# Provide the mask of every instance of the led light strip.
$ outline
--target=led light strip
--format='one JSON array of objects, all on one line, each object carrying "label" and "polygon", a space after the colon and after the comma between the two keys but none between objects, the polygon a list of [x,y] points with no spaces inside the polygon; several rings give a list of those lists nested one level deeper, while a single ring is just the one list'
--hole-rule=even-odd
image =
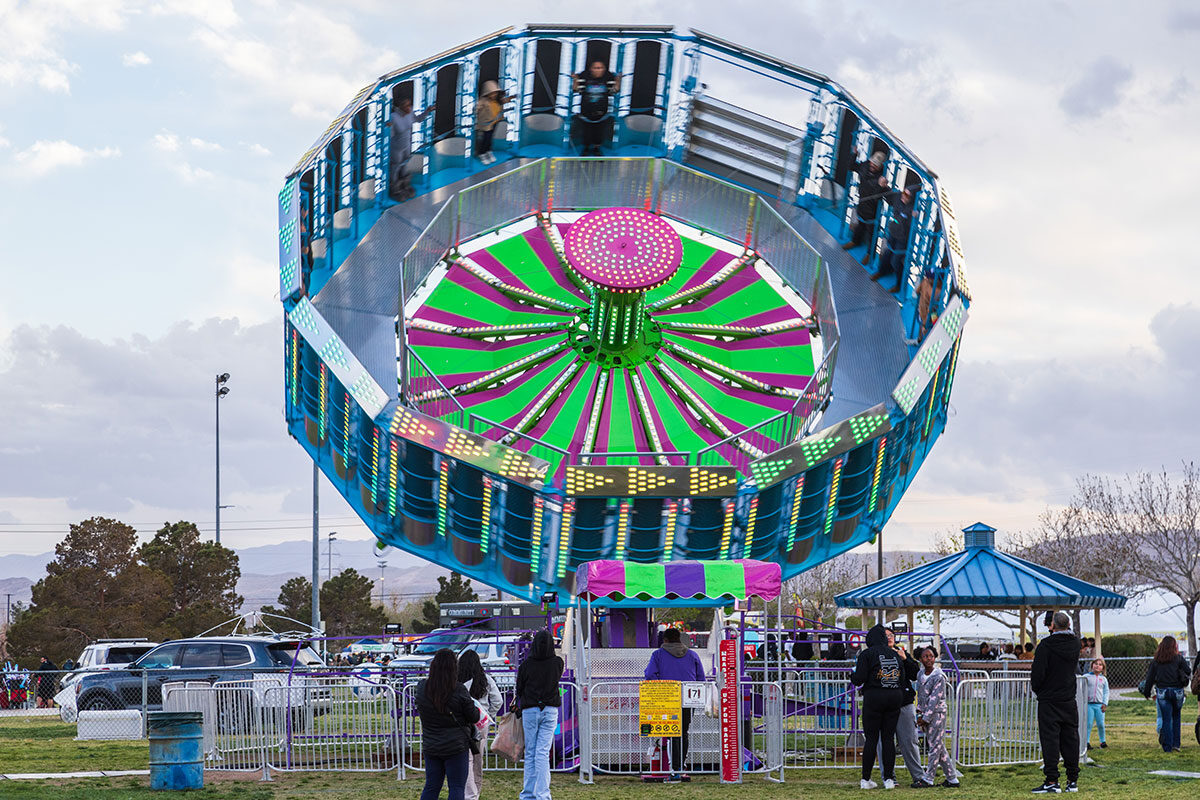
[{"label": "led light strip", "polygon": [[882,436],[877,445],[877,450],[867,510],[868,513],[874,513],[876,506],[877,498],[886,451],[887,445],[887,436]]},{"label": "led light strip", "polygon": [[544,360],[569,347],[566,342],[560,342],[531,354],[472,381],[459,385],[444,391],[441,387],[422,393],[413,399],[418,403],[424,403],[438,398],[448,392],[453,395],[467,393],[489,385],[538,362]]},{"label": "led light strip", "polygon": [[684,290],[649,304],[649,309],[655,312],[681,303],[686,300],[703,293],[710,291],[739,269],[757,258],[757,254],[752,251],[748,251],[720,270],[705,282],[690,289]]},{"label": "led light strip", "polygon": [[537,213],[538,223],[551,245],[561,265],[568,267],[570,266],[565,255],[565,246],[561,234],[551,221],[548,214]]},{"label": "led light strip", "polygon": [[398,462],[399,458],[398,449],[398,442],[393,439],[390,443],[389,471],[388,480],[388,510],[389,516],[393,517],[396,515],[398,484]]},{"label": "led light strip", "polygon": [[798,397],[802,396],[802,391],[794,388],[773,386],[732,368],[723,365],[716,361],[669,340],[663,340],[663,347],[700,366],[711,370],[724,377],[768,393],[793,397]]},{"label": "led light strip", "polygon": [[677,523],[677,514],[679,505],[677,501],[673,500],[667,504],[667,518],[665,524],[665,532],[663,556],[663,562],[670,561],[672,558],[675,534]]},{"label": "led light strip", "polygon": [[575,501],[569,498],[565,504],[560,520],[556,574],[556,578],[563,579],[567,568],[572,517],[575,510]]},{"label": "led light strip", "polygon": [[[733,438],[733,433],[712,414],[707,407],[677,375],[660,359],[656,358],[651,364],[653,368],[661,374],[678,394],[699,414],[705,422],[724,438]],[[739,438],[731,444],[755,458],[763,458],[767,454]]]},{"label": "led light strip", "polygon": [[342,420],[343,426],[342,439],[343,437],[343,446],[349,451],[350,425],[350,417],[351,399],[348,392],[343,392],[343,399],[344,403],[343,408],[343,416]]},{"label": "led light strip", "polygon": [[543,514],[544,502],[539,495],[534,501],[534,507],[533,518],[531,523],[530,558],[530,567],[532,576],[535,582],[538,578],[540,563],[540,556],[543,522]]},{"label": "led light strip", "polygon": [[727,560],[731,544],[734,511],[732,499],[723,501],[724,515],[724,519],[719,554],[719,560]]},{"label": "led light strip", "polygon": [[417,319],[407,321],[406,325],[411,329],[415,329],[460,336],[475,337],[511,336],[544,332],[549,332],[558,329],[565,329],[569,323],[563,322],[555,322],[469,327],[458,327]]},{"label": "led light strip", "polygon": [[[649,433],[652,444],[656,452],[662,452],[664,448],[656,426],[653,420],[649,406],[643,390],[641,377],[635,367],[631,382],[634,388],[635,396],[645,429]],[[660,455],[655,457],[658,464],[668,466],[669,462],[666,457]]]},{"label": "led light strip", "polygon": [[933,375],[933,379],[931,384],[924,425],[923,436],[927,437],[929,433],[931,425],[936,395],[937,397],[938,382],[940,371],[935,371]]},{"label": "led light strip", "polygon": [[808,318],[779,322],[764,326],[715,325],[699,323],[675,322],[665,318],[656,320],[661,328],[685,333],[706,334],[729,337],[748,338],[773,334],[798,329],[810,329],[816,326],[811,317]]},{"label": "led light strip", "polygon": [[494,488],[494,481],[489,477],[485,476],[483,480],[484,491],[482,502],[482,512],[480,536],[480,545],[481,553],[487,554],[489,546]]},{"label": "led light strip", "polygon": [[785,551],[790,553],[794,545],[799,518],[799,514],[803,493],[805,475],[801,473],[796,480],[794,494],[791,511],[788,536],[787,537]]},{"label": "led light strip", "polygon": [[319,387],[318,400],[319,404],[318,413],[318,442],[323,443],[326,438],[327,400],[327,371],[323,362],[319,366]]},{"label": "led light strip", "polygon": [[[609,371],[605,370],[600,373],[595,395],[592,404],[581,453],[589,453],[593,450],[598,427],[599,420],[603,411],[609,377]],[[590,458],[585,457],[581,460],[584,465],[590,464]]]},{"label": "led light strip", "polygon": [[[514,429],[517,433],[525,433],[557,397],[562,388],[578,371],[581,365],[581,361],[575,360],[569,366],[542,394],[540,398],[529,410],[516,425]],[[516,435],[508,432],[499,442],[506,445],[516,440]]]},{"label": "led light strip", "polygon": [[440,464],[440,472],[438,492],[438,503],[437,534],[445,539],[446,534],[448,505],[449,462],[443,458]]},{"label": "led light strip", "polygon": [[379,443],[380,429],[372,424],[371,455],[371,471],[370,494],[372,502],[371,514],[377,513],[378,501],[379,465]]},{"label": "led light strip", "polygon": [[839,457],[834,464],[824,528],[824,534],[828,536],[832,528],[835,519],[838,495],[844,462],[844,457]]},{"label": "led light strip", "polygon": [[298,395],[300,364],[300,335],[293,329],[292,336],[292,363],[291,400],[293,406],[298,406]]},{"label": "led light strip", "polygon": [[563,302],[531,291],[514,287],[494,277],[481,266],[466,256],[455,259],[452,263],[463,268],[483,281],[493,288],[505,294],[513,295],[553,309],[575,312],[581,309],[573,304]]},{"label": "led light strip", "polygon": [[950,392],[954,378],[959,349],[961,338],[956,339],[954,347],[952,351],[949,369],[943,392],[943,396],[945,400],[945,405],[949,405]]},{"label": "led light strip", "polygon": [[751,499],[746,528],[746,532],[743,545],[743,558],[752,558],[752,549],[755,533],[759,497],[756,493]]},{"label": "led light strip", "polygon": [[630,504],[628,501],[622,501],[619,506],[617,532],[617,536],[615,558],[618,560],[623,560],[625,556],[627,533],[628,533]]}]

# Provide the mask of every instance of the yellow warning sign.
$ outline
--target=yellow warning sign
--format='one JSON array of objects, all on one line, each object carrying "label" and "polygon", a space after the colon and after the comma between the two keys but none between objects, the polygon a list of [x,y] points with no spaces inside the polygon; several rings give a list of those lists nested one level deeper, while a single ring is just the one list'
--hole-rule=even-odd
[{"label": "yellow warning sign", "polygon": [[681,683],[677,681],[653,680],[640,682],[639,713],[640,735],[650,737],[678,737],[682,735],[682,700]]}]

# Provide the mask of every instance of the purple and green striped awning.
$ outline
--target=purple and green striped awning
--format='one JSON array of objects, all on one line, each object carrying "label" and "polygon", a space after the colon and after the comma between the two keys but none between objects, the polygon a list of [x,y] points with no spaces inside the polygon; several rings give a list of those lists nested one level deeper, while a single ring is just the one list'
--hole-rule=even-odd
[{"label": "purple and green striped awning", "polygon": [[579,566],[576,579],[576,593],[579,598],[591,600],[674,600],[731,601],[757,597],[767,601],[777,598],[781,591],[781,569],[779,564],[748,560],[704,561],[675,561],[664,563],[639,563],[611,560],[585,562]]}]

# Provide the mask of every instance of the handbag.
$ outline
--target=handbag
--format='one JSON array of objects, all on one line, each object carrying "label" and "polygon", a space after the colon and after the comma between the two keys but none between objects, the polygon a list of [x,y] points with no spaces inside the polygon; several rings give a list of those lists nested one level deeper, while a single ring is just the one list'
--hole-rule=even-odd
[{"label": "handbag", "polygon": [[524,755],[525,745],[525,740],[522,722],[515,712],[509,712],[500,717],[497,724],[497,732],[491,746],[492,751],[514,762],[522,760]]},{"label": "handbag", "polygon": [[481,738],[486,735],[487,730],[493,721],[486,706],[478,699],[471,697],[479,713],[479,717],[478,721],[474,723],[476,738]]}]

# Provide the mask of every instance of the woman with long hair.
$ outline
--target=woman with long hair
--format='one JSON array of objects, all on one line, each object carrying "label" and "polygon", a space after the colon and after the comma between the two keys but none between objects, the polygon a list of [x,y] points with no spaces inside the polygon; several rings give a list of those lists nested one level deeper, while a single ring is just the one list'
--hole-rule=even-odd
[{"label": "woman with long hair", "polygon": [[[485,671],[477,652],[466,648],[458,658],[458,680],[465,687],[472,698],[485,707],[490,718],[495,720],[502,704],[502,696],[495,682]],[[476,731],[477,745],[469,760],[469,769],[465,792],[465,800],[478,800],[482,789],[483,751],[486,745],[486,731]]]},{"label": "woman with long hair", "polygon": [[416,688],[416,702],[422,728],[422,753],[427,777],[419,800],[437,800],[444,782],[448,783],[449,800],[463,800],[470,754],[475,747],[474,723],[479,720],[479,711],[467,690],[459,681],[457,661],[453,652],[447,649],[440,649],[435,654],[430,664],[427,678],[419,682]]},{"label": "woman with long hair", "polygon": [[529,654],[519,666],[516,681],[517,709],[522,721],[525,739],[524,782],[518,800],[550,800],[550,755],[560,704],[559,682],[564,669],[564,661],[555,654],[553,639],[548,630],[541,630],[534,636]]},{"label": "woman with long hair", "polygon": [[1191,671],[1185,659],[1180,655],[1175,637],[1165,636],[1161,641],[1149,666],[1145,680],[1145,695],[1148,699],[1157,686],[1156,701],[1162,720],[1159,736],[1160,744],[1165,752],[1178,752],[1181,748],[1181,713],[1190,679]]}]

